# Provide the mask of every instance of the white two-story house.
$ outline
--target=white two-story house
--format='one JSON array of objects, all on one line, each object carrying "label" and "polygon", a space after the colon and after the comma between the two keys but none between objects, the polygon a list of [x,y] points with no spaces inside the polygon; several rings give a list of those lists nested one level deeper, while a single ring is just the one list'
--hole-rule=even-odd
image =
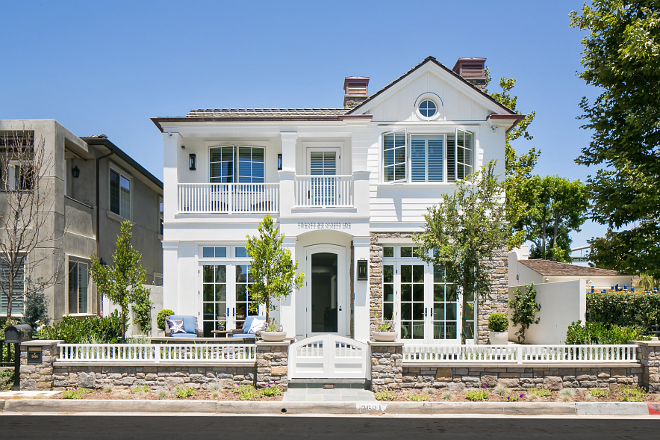
[{"label": "white two-story house", "polygon": [[224,321],[228,329],[239,327],[249,313],[249,261],[244,248],[247,235],[257,235],[257,224],[267,213],[277,219],[285,244],[305,275],[304,286],[285,299],[274,314],[290,337],[302,338],[321,333],[334,333],[366,342],[375,319],[395,319],[402,340],[457,343],[484,339],[486,315],[506,302],[506,252],[498,257],[492,274],[499,290],[494,302],[474,311],[474,298],[463,298],[453,285],[445,283],[442,268],[433,268],[414,257],[412,233],[421,230],[427,208],[438,202],[441,194],[455,190],[455,183],[491,160],[496,160],[499,174],[504,176],[505,134],[522,118],[484,93],[485,75],[483,58],[460,58],[452,70],[429,57],[376,93],[369,95],[367,77],[347,77],[344,82],[344,108],[264,109],[197,109],[182,117],[153,118],[164,138],[164,306],[180,314],[194,314],[207,337]]}]

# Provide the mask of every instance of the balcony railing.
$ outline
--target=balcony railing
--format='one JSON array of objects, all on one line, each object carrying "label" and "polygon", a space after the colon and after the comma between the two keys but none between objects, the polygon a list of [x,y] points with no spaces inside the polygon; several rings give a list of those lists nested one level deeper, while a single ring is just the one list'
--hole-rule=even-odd
[{"label": "balcony railing", "polygon": [[353,176],[347,175],[309,176],[295,176],[295,183],[294,187],[295,197],[295,206],[300,207],[352,207],[354,195],[354,183]]},{"label": "balcony railing", "polygon": [[280,206],[280,192],[278,183],[178,183],[178,212],[183,213],[278,213]]}]

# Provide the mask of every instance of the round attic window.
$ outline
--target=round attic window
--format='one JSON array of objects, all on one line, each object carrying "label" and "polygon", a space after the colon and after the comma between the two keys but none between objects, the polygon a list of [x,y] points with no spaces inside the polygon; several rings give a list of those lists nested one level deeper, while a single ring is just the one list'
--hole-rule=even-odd
[{"label": "round attic window", "polygon": [[419,108],[419,112],[422,116],[426,118],[430,118],[436,115],[437,111],[437,107],[436,103],[429,99],[425,99],[420,103]]}]

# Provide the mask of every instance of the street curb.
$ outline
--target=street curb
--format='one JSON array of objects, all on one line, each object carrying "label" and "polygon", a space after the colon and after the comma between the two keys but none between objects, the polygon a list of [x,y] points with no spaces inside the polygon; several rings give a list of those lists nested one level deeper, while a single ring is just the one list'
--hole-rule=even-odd
[{"label": "street curb", "polygon": [[119,400],[70,400],[48,399],[10,399],[0,401],[0,412],[7,414],[12,413],[166,413],[170,414],[183,413],[214,414],[287,415],[353,415],[362,414],[385,415],[471,415],[546,416],[576,415],[581,416],[630,415],[660,415],[660,403],[610,402],[597,403],[587,402],[509,402],[344,402],[224,401],[161,401]]}]

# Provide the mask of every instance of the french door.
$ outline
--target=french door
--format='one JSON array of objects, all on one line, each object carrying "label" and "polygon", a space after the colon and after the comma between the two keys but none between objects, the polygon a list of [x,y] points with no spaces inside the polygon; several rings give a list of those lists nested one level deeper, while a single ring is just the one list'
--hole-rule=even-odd
[{"label": "french door", "polygon": [[310,149],[308,151],[309,174],[311,179],[310,191],[308,195],[310,206],[335,206],[338,196],[336,176],[340,174],[339,165],[339,156],[340,152],[339,148]]},{"label": "french door", "polygon": [[410,261],[388,261],[384,257],[383,270],[383,319],[396,322],[401,339],[453,343],[474,340],[474,299],[461,295],[454,284],[446,282],[444,270],[411,258]]}]

